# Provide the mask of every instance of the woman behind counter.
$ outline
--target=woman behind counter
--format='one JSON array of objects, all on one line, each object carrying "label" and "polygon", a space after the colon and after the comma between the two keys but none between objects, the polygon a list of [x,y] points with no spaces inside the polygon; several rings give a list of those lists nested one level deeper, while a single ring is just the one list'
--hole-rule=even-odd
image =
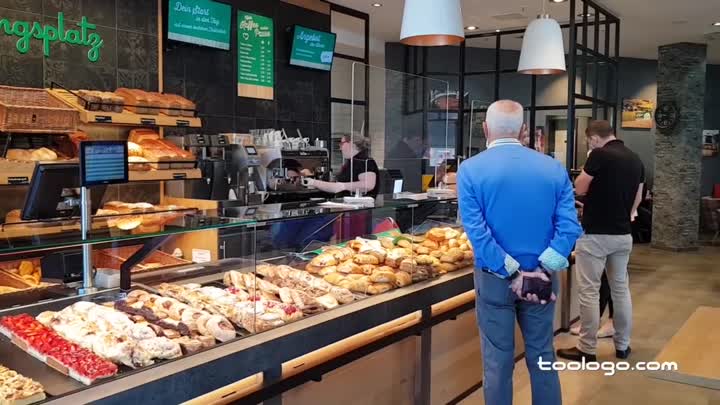
[{"label": "woman behind counter", "polygon": [[369,156],[370,140],[368,137],[357,137],[351,140],[349,135],[344,135],[340,142],[340,148],[345,162],[338,174],[336,182],[328,182],[307,178],[303,179],[303,183],[306,187],[315,188],[328,193],[339,194],[342,196],[351,195],[357,190],[371,197],[376,197],[378,193],[379,179],[379,169],[377,163]]}]

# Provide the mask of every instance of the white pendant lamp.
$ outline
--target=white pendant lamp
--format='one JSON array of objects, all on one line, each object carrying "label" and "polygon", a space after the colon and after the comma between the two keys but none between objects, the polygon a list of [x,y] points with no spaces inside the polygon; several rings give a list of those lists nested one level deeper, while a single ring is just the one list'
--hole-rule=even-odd
[{"label": "white pendant lamp", "polygon": [[566,71],[565,59],[565,55],[562,32],[559,23],[544,13],[544,5],[545,1],[543,0],[543,13],[537,19],[530,23],[525,32],[521,52],[518,69],[519,73],[535,75],[546,75],[561,74]]},{"label": "white pendant lamp", "polygon": [[401,34],[401,43],[414,46],[440,46],[460,44],[464,39],[464,28],[460,0],[405,0]]}]

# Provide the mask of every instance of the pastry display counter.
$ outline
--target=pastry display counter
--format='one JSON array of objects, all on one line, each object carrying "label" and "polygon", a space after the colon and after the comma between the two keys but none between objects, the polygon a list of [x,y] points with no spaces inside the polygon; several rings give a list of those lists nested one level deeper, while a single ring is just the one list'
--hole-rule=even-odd
[{"label": "pastry display counter", "polygon": [[[266,216],[256,211],[254,215],[218,216],[219,212],[195,211],[182,213],[153,232],[135,233],[96,226],[89,241],[99,249],[122,250],[122,244],[135,244],[166,237],[180,239],[208,230],[241,231],[254,245],[246,255],[234,255],[218,261],[132,273],[132,290],[107,289],[90,295],[77,295],[71,285],[60,285],[54,295],[37,302],[4,300],[0,316],[4,338],[0,338],[6,366],[44,385],[48,402],[75,403],[101,399],[110,402],[154,398],[160,403],[186,401],[261,372],[265,381],[272,381],[266,371],[277,368],[277,381],[304,378],[309,371],[336,357],[396,336],[400,331],[429,326],[433,306],[473,289],[471,271],[465,269],[471,253],[461,230],[454,223],[454,200],[403,201],[380,197],[375,208],[357,208],[337,205],[319,206],[309,210],[295,208]],[[282,232],[288,221],[306,221],[328,215],[335,219],[327,225],[334,231],[300,249],[269,249],[258,233],[264,228]],[[80,244],[82,240],[70,230],[56,234],[7,238],[1,252],[6,256],[55,251]],[[103,361],[111,360],[116,368],[96,375],[43,348],[43,341],[29,339],[28,330],[71,347],[83,347]],[[416,217],[416,210],[426,203],[439,208],[422,220]],[[190,383],[201,375],[207,376],[202,384]],[[332,352],[315,352],[336,343]],[[102,362],[90,360],[95,371]],[[186,388],[167,390],[168,385]],[[430,244],[437,252],[425,251]]]}]

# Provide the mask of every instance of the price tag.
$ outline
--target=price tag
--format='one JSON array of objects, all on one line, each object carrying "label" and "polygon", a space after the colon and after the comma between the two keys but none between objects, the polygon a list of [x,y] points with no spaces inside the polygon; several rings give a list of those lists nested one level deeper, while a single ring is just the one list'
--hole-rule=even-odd
[{"label": "price tag", "polygon": [[211,261],[211,253],[209,250],[201,249],[192,249],[192,261],[196,263],[206,263]]}]

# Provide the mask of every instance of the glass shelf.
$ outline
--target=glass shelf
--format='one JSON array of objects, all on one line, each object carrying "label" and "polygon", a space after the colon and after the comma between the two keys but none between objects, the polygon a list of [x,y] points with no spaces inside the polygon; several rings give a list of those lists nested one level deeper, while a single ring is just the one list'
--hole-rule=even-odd
[{"label": "glass shelf", "polygon": [[[92,218],[92,229],[87,240],[82,241],[79,218],[57,221],[37,221],[29,223],[5,224],[0,230],[0,255],[81,245],[85,243],[98,244],[179,234],[204,230],[250,226],[254,223],[253,219],[220,217],[215,209],[205,211],[183,211],[120,215],[97,217]],[[125,230],[118,228],[135,225],[131,221],[136,221],[136,225],[133,229]],[[143,223],[137,224],[140,219]]]},{"label": "glass shelf", "polygon": [[[315,201],[277,204],[269,204],[252,207],[238,207],[226,206],[219,211],[221,216],[257,222],[268,222],[292,219],[299,219],[322,215],[334,215],[380,209],[410,209],[419,205],[431,203],[447,203],[455,201],[457,197],[444,197],[438,198],[430,197],[421,200],[401,199],[396,198],[392,195],[380,195],[375,198],[375,205],[371,207],[327,206],[320,202]],[[329,201],[333,203],[342,204],[342,199]]]}]

